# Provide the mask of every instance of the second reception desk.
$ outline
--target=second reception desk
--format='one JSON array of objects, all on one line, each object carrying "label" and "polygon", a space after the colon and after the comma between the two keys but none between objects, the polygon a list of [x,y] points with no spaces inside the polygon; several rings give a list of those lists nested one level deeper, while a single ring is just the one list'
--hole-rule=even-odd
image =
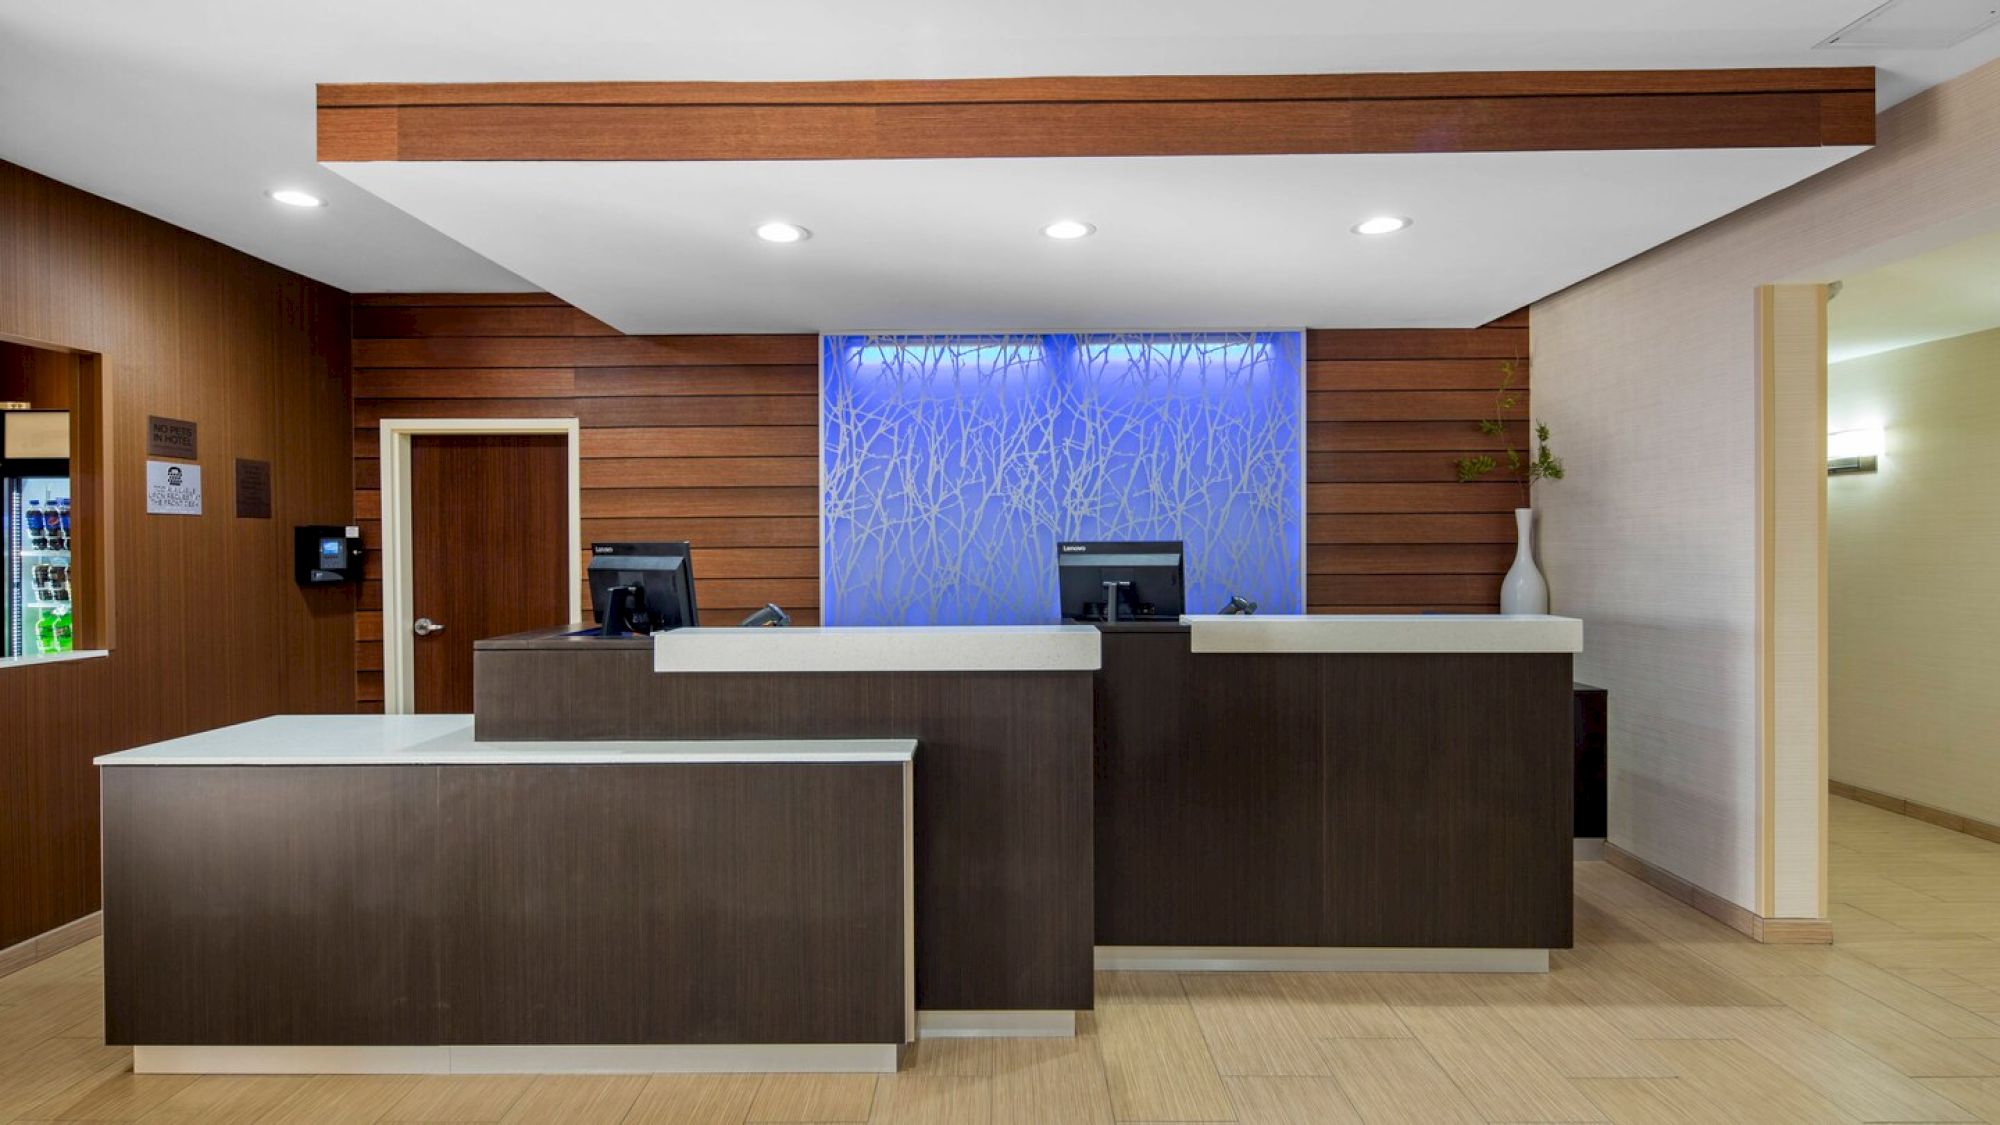
[{"label": "second reception desk", "polygon": [[996,1021],[967,1013],[1065,1013],[1093,1007],[1092,702],[1101,636],[1089,626],[904,629],[684,629],[650,638],[599,639],[555,631],[482,641],[475,647],[475,726],[480,741],[608,739],[764,739],[784,731],[805,739],[897,731],[918,741],[914,782],[916,999],[921,1027],[947,1031],[956,1019],[990,1029]]}]

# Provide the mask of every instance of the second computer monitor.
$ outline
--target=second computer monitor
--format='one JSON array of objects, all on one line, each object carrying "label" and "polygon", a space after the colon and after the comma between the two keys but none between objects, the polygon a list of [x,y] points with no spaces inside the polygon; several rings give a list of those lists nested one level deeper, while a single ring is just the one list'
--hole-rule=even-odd
[{"label": "second computer monitor", "polygon": [[699,624],[688,542],[649,543],[593,543],[589,579],[594,619],[614,632],[651,633]]},{"label": "second computer monitor", "polygon": [[1142,621],[1177,621],[1185,610],[1181,541],[1143,541],[1109,542],[1059,542],[1057,561],[1062,615],[1065,620],[1083,622]]}]

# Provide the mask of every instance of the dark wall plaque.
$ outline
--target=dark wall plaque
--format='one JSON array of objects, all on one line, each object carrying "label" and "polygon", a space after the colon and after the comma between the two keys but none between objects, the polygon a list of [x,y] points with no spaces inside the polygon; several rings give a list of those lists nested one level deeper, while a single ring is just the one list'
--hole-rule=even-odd
[{"label": "dark wall plaque", "polygon": [[197,459],[197,422],[153,416],[148,417],[147,453],[149,457],[193,460]]},{"label": "dark wall plaque", "polygon": [[237,518],[271,519],[272,502],[271,491],[271,464],[267,461],[238,458],[235,463],[235,500]]}]

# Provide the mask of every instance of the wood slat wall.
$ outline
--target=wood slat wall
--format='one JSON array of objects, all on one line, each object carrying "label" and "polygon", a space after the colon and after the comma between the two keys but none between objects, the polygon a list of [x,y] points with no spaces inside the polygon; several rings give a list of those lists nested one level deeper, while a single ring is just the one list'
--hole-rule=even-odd
[{"label": "wood slat wall", "polygon": [[[818,621],[817,337],[811,335],[630,337],[545,294],[357,296],[354,314],[354,510],[368,546],[380,543],[379,421],[387,417],[577,417],[581,424],[583,538],[593,540],[687,539],[696,544],[697,603],[710,620],[727,622],[776,600],[802,625]],[[357,702],[365,710],[379,710],[382,693],[380,556],[370,553],[355,634]]]},{"label": "wood slat wall", "polygon": [[[111,584],[116,614],[111,654],[102,659],[0,669],[0,949],[88,914],[100,903],[97,755],[274,713],[351,710],[353,592],[299,589],[291,577],[292,524],[341,521],[349,506],[349,327],[346,295],[170,225],[0,161],[0,337],[98,353],[110,412]],[[143,512],[144,435],[148,413],[197,421],[207,512],[199,517],[148,516]],[[272,519],[238,519],[233,514],[233,459],[240,456],[272,462]],[[79,541],[104,530],[81,527]]]},{"label": "wood slat wall", "polygon": [[1516,537],[1512,510],[1521,504],[1522,491],[1512,483],[1457,484],[1455,460],[1466,453],[1504,449],[1501,439],[1479,434],[1475,422],[1495,411],[1504,362],[1515,362],[1520,390],[1509,433],[1517,444],[1526,435],[1529,317],[1525,309],[1479,329],[1312,330],[1307,333],[1308,429],[1308,607],[1314,613],[1425,612],[1494,612],[1501,578],[1511,564]]},{"label": "wood slat wall", "polygon": [[[357,296],[354,314],[354,510],[371,547],[380,537],[378,422],[385,417],[571,417],[581,419],[584,540],[686,538],[696,543],[697,596],[702,610],[724,621],[774,600],[803,624],[818,621],[817,339],[812,335],[629,337],[544,294]],[[1492,611],[1512,554],[1517,487],[1456,484],[1452,460],[1466,451],[1498,448],[1472,422],[1493,409],[1503,360],[1519,360],[1525,385],[1528,331],[1525,311],[1479,329],[1308,332],[1308,602],[1314,612]],[[382,698],[380,557],[371,553],[356,626],[357,699],[364,709],[378,709]]]}]

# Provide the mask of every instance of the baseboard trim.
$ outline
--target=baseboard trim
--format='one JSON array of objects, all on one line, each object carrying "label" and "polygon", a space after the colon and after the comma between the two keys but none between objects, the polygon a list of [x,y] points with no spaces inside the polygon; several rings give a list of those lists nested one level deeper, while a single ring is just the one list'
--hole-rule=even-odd
[{"label": "baseboard trim", "polygon": [[102,933],[102,912],[92,913],[6,948],[0,951],[0,976],[8,975],[98,936]]},{"label": "baseboard trim", "polygon": [[185,1046],[139,1045],[133,1048],[133,1072],[139,1074],[552,1074],[736,1073],[753,1072],[891,1073],[896,1070],[901,1047],[891,1044],[762,1044],[750,1045],[369,1046]]},{"label": "baseboard trim", "polygon": [[1827,919],[1795,918],[1766,918],[1635,856],[1607,841],[1602,848],[1605,862],[1756,941],[1769,944],[1830,944],[1833,940],[1832,923]]},{"label": "baseboard trim", "polygon": [[1989,842],[2000,843],[2000,825],[1955,813],[1918,802],[1892,796],[1839,781],[1828,780],[1829,794],[1867,804],[1939,827],[1969,835]]},{"label": "baseboard trim", "polygon": [[1095,950],[1095,966],[1099,971],[1238,972],[1545,973],[1549,971],[1548,949],[1317,947],[1099,946]]},{"label": "baseboard trim", "polygon": [[1076,1012],[1072,1010],[920,1010],[917,1014],[918,1038],[923,1039],[956,1038],[1074,1038],[1076,1033]]}]

